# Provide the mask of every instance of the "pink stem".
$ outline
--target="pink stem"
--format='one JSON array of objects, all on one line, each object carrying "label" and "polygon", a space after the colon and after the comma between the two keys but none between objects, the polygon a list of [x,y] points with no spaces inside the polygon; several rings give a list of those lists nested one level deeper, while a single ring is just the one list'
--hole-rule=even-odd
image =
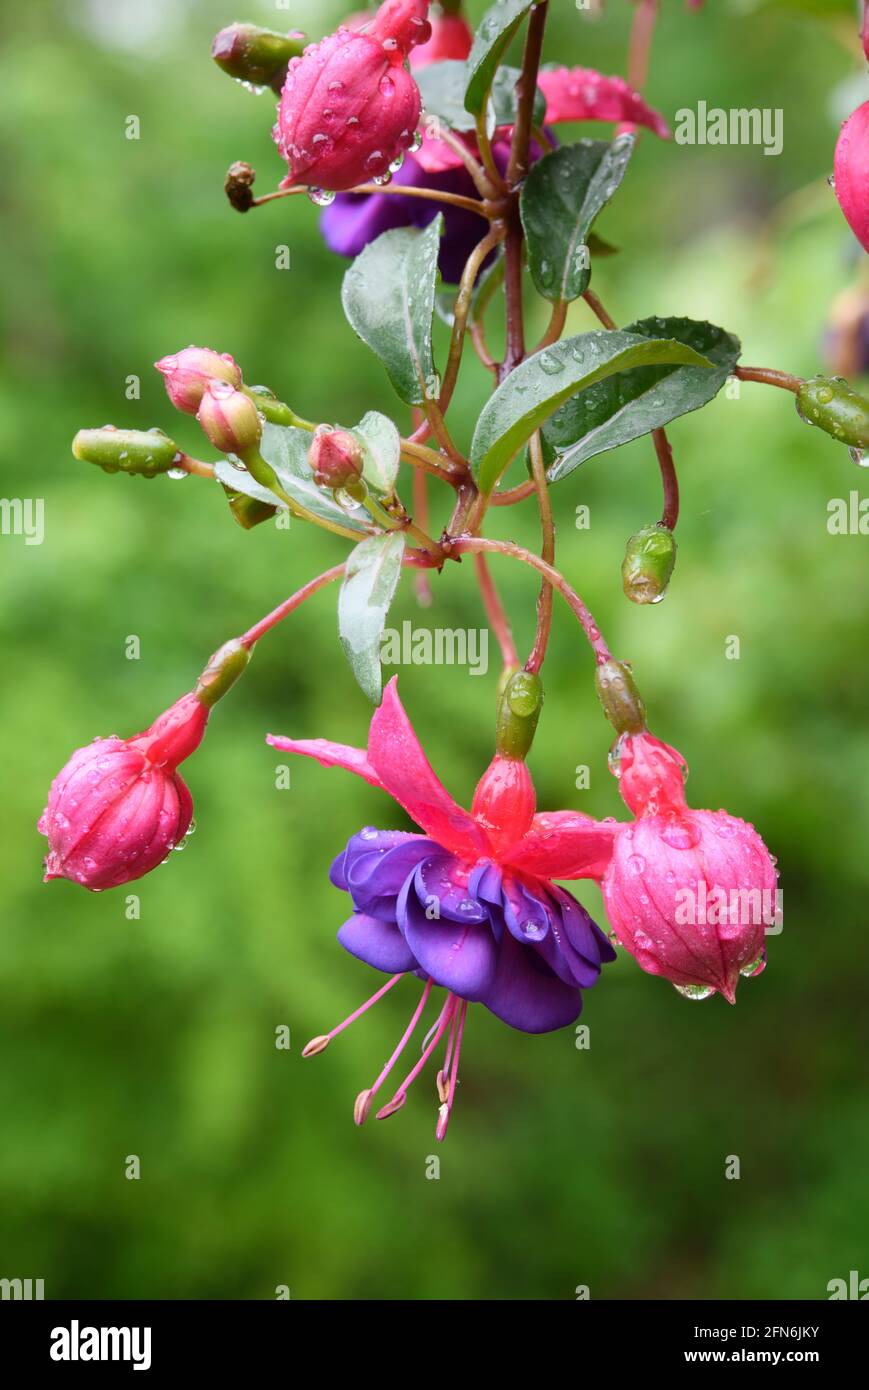
[{"label": "pink stem", "polygon": [[464,1027],[467,1009],[467,1000],[462,1000],[460,1005],[454,1053],[452,1061],[448,1098],[441,1106],[436,1131],[436,1140],[441,1141],[445,1138],[454,1102]]},{"label": "pink stem", "polygon": [[376,1004],[403,977],[403,973],[399,973],[394,976],[358,1008],[328,1033],[311,1040],[303,1051],[302,1056],[314,1055],[325,1049],[328,1043],[347,1028],[358,1018]]},{"label": "pink stem", "polygon": [[437,1021],[432,1037],[422,1052],[420,1057],[408,1074],[396,1089],[394,1096],[378,1113],[377,1118],[386,1118],[402,1105],[411,1086],[424,1067],[447,1027],[451,1022],[458,1003],[456,996],[449,994]]}]

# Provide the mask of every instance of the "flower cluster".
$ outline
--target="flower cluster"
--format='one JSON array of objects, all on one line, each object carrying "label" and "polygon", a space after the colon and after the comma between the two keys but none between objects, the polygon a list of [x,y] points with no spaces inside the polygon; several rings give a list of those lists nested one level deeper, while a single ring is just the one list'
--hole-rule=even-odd
[{"label": "flower cluster", "polygon": [[[357,16],[317,42],[236,22],[216,36],[212,57],[231,76],[280,98],[273,138],[288,170],[280,187],[257,199],[250,165],[233,163],[225,186],[232,205],[242,213],[304,191],[320,206],[327,245],[354,260],[343,281],[342,306],[351,327],[380,360],[408,412],[405,425],[373,409],[355,424],[309,421],[264,386],[249,386],[233,356],[194,345],[157,361],[172,407],[196,420],[217,460],[192,458],[161,430],[81,429],[72,452],[110,473],[207,479],[245,529],[287,514],[351,543],[354,549],[216,652],[192,689],[137,736],[100,738],[75,752],[54,780],[38,827],[49,843],[44,873],[98,892],[136,880],[167,859],[192,829],[192,799],[179,770],[203,739],[211,710],[244,671],[257,643],[315,593],[339,580],[338,629],[353,675],[375,706],[366,747],[269,735],[270,746],[349,771],[394,800],[417,829],[361,828],[332,862],[330,881],[350,902],[337,938],[346,951],[388,978],[351,1015],[310,1041],[303,1055],[317,1055],[404,979],[418,981],[411,1017],[389,1059],[355,1101],[355,1123],[395,1113],[436,1054],[437,1138],[443,1139],[454,1108],[469,1005],[478,1005],[515,1030],[535,1035],[571,1025],[618,948],[688,998],[735,1000],[739,980],[764,970],[766,936],[781,929],[776,864],[753,825],[727,813],[688,806],[682,754],[651,734],[631,667],[615,659],[582,599],[558,568],[551,488],[588,459],[645,435],[651,439],[663,494],[661,517],[636,528],[623,553],[621,587],[635,605],[659,604],[674,574],[680,501],[677,470],[665,429],[676,416],[704,407],[732,376],[792,392],[799,414],[862,464],[869,445],[869,403],[847,380],[739,366],[740,340],[716,325],[671,314],[618,327],[590,286],[593,258],[613,252],[593,226],[619,188],[640,135],[669,138],[667,122],[641,95],[655,6],[637,5],[627,80],[575,65],[541,63],[548,6],[494,4],[474,36],[457,1],[386,0],[375,13]],[[431,602],[430,573],[466,574],[471,566],[501,655],[493,756],[465,810],[434,773],[391,680],[383,692],[380,647],[392,598],[405,570],[413,570],[421,602]],[[575,809],[539,810],[527,760],[543,706],[542,678],[557,595],[566,602],[594,653],[597,693],[617,737],[610,760],[629,818],[597,820]],[[845,122],[835,153],[835,195],[857,239],[869,250],[869,107],[867,102]],[[532,567],[540,582],[533,647],[523,665],[488,563],[492,554]],[[837,300],[828,336],[830,359],[862,369],[867,360],[865,286]],[[493,389],[466,444],[449,414],[465,351],[474,350]],[[483,534],[488,511],[533,499],[540,514],[541,553]],[[598,885],[609,924],[604,931],[566,886],[582,879]],[[433,482],[452,493],[444,530],[432,535],[428,489]],[[500,292],[504,309],[503,355],[488,345],[485,312]],[[542,338],[530,342],[527,276],[544,308]],[[575,122],[614,127],[614,138],[566,142]],[[442,371],[432,326],[436,304],[451,326]],[[572,307],[594,314],[594,328],[563,337]],[[521,71],[503,61],[525,25]],[[420,1049],[403,1075],[400,1060],[427,1023]]]}]

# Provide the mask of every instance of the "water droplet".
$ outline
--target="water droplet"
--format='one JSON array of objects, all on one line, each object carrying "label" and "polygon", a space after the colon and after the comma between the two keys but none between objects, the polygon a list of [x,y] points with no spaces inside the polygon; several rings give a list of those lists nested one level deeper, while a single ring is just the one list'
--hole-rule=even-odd
[{"label": "water droplet", "polygon": [[390,174],[398,173],[401,169],[404,163],[404,153],[399,153],[388,166]]},{"label": "water droplet", "polygon": [[764,948],[755,959],[741,968],[740,975],[746,978],[752,977],[762,973],[766,965],[766,952]]},{"label": "water droplet", "polygon": [[334,202],[337,195],[334,191],[310,186],[307,190],[307,195],[311,202],[320,207],[328,207]]},{"label": "water droplet", "polygon": [[861,447],[849,447],[849,455],[853,463],[860,467],[864,468],[869,467],[869,458]]},{"label": "water droplet", "polygon": [[632,873],[636,875],[640,875],[645,871],[646,865],[645,859],[641,856],[637,855],[633,855],[628,860],[628,866]]},{"label": "water droplet", "polygon": [[682,985],[674,984],[674,987],[679,994],[692,1001],[701,1001],[706,999],[715,993],[714,987],[695,984]]},{"label": "water droplet", "polygon": [[662,838],[670,847],[681,850],[688,850],[694,848],[699,840],[699,835],[694,826],[684,822],[674,822],[665,826],[661,833]]},{"label": "water droplet", "polygon": [[179,480],[186,479],[189,475],[185,469],[181,468],[172,468],[167,471],[167,478],[174,480]]},{"label": "water droplet", "polygon": [[558,374],[564,370],[564,363],[561,357],[557,352],[546,350],[541,355],[538,360],[541,367],[544,372],[550,375]]}]

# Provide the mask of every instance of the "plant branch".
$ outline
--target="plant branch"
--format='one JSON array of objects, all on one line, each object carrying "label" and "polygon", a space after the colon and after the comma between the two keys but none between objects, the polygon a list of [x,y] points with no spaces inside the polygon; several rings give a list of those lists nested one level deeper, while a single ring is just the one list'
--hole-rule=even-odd
[{"label": "plant branch", "polygon": [[[540,433],[536,431],[529,442],[529,455],[532,467],[534,486],[537,493],[541,521],[542,539],[542,559],[550,566],[554,565],[555,551],[555,534],[551,498],[545,472]],[[541,587],[537,608],[537,628],[534,646],[526,664],[526,670],[532,673],[538,673],[544,661],[552,625],[553,591],[550,581],[544,577]]]},{"label": "plant branch", "polygon": [[593,650],[598,664],[602,664],[612,659],[612,655],[600,632],[591,613],[575,590],[570,586],[561,573],[532,552],[512,542],[477,536],[461,536],[447,542],[446,547],[452,557],[466,553],[490,552],[515,558],[532,567],[545,576],[565,600],[580,623]]},{"label": "plant branch", "polygon": [[775,386],[797,393],[804,384],[803,379],[793,375],[773,369],[738,366],[733,369],[732,375],[741,380],[758,382]]},{"label": "plant branch", "polygon": [[503,240],[505,233],[503,223],[496,223],[471,253],[464,267],[454,308],[454,320],[449,352],[439,398],[442,411],[446,409],[451,399],[457,379],[475,284],[484,262],[492,250]]},{"label": "plant branch", "polygon": [[531,11],[524,51],[521,74],[517,85],[518,105],[506,178],[508,186],[512,189],[521,182],[527,172],[538,76],[542,54],[543,41],[548,11],[548,0],[542,0]]},{"label": "plant branch", "polygon": [[[446,204],[472,212],[489,221],[496,215],[496,210],[486,201],[428,188],[405,185],[380,185],[372,182],[358,185],[346,191],[356,195],[370,194],[415,197]],[[307,186],[302,185],[284,189],[278,189],[252,200],[251,207],[257,207],[284,197],[294,196],[308,191]]]},{"label": "plant branch", "polygon": [[491,575],[485,555],[480,552],[475,555],[475,564],[480,591],[490,626],[494,632],[500,648],[503,665],[508,668],[518,668],[519,662],[518,655],[507,615]]},{"label": "plant branch", "polygon": [[660,428],[652,431],[652,437],[660,469],[663,488],[663,506],[661,525],[673,531],[678,521],[680,504],[679,486],[671,447],[664,429]]}]

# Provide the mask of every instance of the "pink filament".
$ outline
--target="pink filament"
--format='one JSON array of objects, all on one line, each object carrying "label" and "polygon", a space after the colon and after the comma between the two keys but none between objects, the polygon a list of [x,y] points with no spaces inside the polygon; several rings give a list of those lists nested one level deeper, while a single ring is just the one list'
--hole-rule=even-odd
[{"label": "pink filament", "polygon": [[398,1087],[391,1101],[378,1113],[377,1118],[386,1118],[388,1114],[394,1113],[392,1108],[399,1099],[404,1096],[425,1065],[438,1043],[448,1025],[452,1022],[457,1003],[456,997],[449,993],[432,1032],[430,1039],[425,1046],[418,1061]]}]

